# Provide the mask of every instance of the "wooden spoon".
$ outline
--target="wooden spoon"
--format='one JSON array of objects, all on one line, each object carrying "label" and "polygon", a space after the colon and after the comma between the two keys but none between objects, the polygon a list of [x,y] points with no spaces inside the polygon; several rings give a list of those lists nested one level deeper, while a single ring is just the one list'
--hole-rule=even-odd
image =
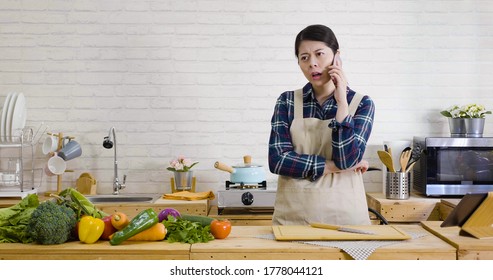
[{"label": "wooden spoon", "polygon": [[411,157],[412,152],[412,148],[408,147],[405,147],[401,153],[400,158],[401,169],[400,171],[404,173],[406,172],[408,163]]},{"label": "wooden spoon", "polygon": [[390,172],[395,172],[395,169],[394,169],[392,157],[390,153],[385,151],[379,150],[378,149],[377,153],[380,159],[384,165],[388,168]]}]

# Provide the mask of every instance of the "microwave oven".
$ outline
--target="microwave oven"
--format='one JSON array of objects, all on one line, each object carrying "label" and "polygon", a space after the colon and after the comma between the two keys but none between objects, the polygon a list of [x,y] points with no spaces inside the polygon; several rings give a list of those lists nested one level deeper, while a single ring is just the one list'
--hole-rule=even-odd
[{"label": "microwave oven", "polygon": [[441,137],[413,137],[413,146],[415,151],[421,151],[420,159],[416,163],[413,169],[413,189],[419,193],[428,196],[462,196],[468,193],[481,193],[493,191],[493,137],[469,138]]}]

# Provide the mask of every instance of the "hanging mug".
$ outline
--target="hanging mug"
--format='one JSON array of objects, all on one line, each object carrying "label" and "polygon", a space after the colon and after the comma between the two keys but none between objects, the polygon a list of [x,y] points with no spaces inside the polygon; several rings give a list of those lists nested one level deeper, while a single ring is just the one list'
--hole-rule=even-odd
[{"label": "hanging mug", "polygon": [[73,159],[82,155],[82,151],[81,147],[79,143],[73,140],[70,140],[69,142],[65,144],[63,148],[58,153],[61,158],[66,161]]},{"label": "hanging mug", "polygon": [[55,152],[54,156],[50,157],[44,168],[45,174],[49,176],[60,175],[64,173],[66,169],[66,162],[56,153]]},{"label": "hanging mug", "polygon": [[53,135],[50,135],[46,137],[43,143],[42,150],[43,154],[47,155],[48,154],[52,152],[56,152],[56,151],[58,147],[58,137],[57,137]]}]

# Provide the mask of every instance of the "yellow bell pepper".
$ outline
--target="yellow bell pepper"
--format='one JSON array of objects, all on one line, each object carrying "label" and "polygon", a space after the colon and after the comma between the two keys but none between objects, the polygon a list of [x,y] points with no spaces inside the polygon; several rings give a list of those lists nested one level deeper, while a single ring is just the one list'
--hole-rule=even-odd
[{"label": "yellow bell pepper", "polygon": [[103,220],[98,218],[95,218],[91,216],[83,216],[79,222],[78,233],[80,241],[84,243],[91,244],[96,242],[101,236],[105,228],[105,224]]}]

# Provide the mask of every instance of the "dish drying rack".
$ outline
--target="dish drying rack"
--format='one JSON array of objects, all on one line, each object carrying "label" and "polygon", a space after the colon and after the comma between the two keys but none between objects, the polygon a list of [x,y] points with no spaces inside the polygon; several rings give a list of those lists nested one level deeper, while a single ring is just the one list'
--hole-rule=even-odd
[{"label": "dish drying rack", "polygon": [[[43,174],[42,169],[39,170],[40,176],[38,185],[35,187],[35,173],[36,173],[34,156],[36,143],[40,140],[40,136],[49,128],[42,123],[38,128],[35,134],[32,128],[25,128],[21,131],[19,136],[11,137],[10,141],[0,141],[0,161],[4,164],[0,164],[0,197],[18,197],[23,198],[29,194],[37,193],[37,190],[41,184]],[[25,169],[25,157],[29,157],[30,161],[29,168]],[[5,158],[4,152],[8,153],[10,155]],[[26,182],[30,182],[30,186],[26,186]],[[44,130],[41,134],[40,132],[44,126]],[[8,159],[8,164],[3,163]]]}]

